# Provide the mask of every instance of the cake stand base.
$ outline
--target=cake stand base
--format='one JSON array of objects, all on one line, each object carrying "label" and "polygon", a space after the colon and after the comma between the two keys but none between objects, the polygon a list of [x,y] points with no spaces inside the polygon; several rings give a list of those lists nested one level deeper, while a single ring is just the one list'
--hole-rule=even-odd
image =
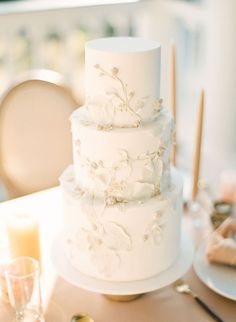
[{"label": "cake stand base", "polygon": [[138,298],[139,298],[145,294],[141,294],[127,295],[115,295],[103,294],[106,298],[112,301],[125,302],[127,302],[135,300]]},{"label": "cake stand base", "polygon": [[126,282],[115,282],[102,280],[88,276],[80,272],[72,266],[65,255],[62,251],[63,247],[62,234],[57,235],[52,245],[51,258],[57,273],[68,282],[74,285],[87,290],[105,295],[109,299],[115,301],[130,301],[135,299],[146,293],[159,289],[172,283],[186,273],[192,264],[194,251],[194,245],[192,240],[186,233],[182,232],[180,252],[176,260],[170,268],[152,277],[142,280]]}]

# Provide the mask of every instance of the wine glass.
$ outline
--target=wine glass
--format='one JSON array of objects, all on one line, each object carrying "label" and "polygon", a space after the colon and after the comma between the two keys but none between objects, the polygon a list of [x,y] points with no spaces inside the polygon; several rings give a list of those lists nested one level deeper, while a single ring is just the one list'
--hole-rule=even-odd
[{"label": "wine glass", "polygon": [[39,263],[34,259],[30,257],[18,257],[10,261],[5,270],[8,291],[10,303],[13,308],[15,312],[15,322],[44,322],[41,297],[40,280],[40,274]]}]

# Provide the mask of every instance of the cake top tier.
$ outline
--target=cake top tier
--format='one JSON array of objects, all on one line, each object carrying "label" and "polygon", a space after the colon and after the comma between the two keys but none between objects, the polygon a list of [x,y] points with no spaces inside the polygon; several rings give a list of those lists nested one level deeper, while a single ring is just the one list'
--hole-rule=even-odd
[{"label": "cake top tier", "polygon": [[141,38],[129,37],[116,37],[112,38],[103,38],[90,41],[86,44],[85,52],[86,106],[92,123],[102,127],[137,127],[144,123],[150,122],[155,118],[161,109],[160,90],[160,60],[161,52],[159,43],[155,41]]},{"label": "cake top tier", "polygon": [[159,43],[155,41],[142,38],[134,37],[114,37],[110,38],[102,38],[94,40],[88,41],[86,45],[86,49],[90,49],[104,52],[109,53],[107,52],[116,53],[140,53],[148,51],[156,50],[160,48],[160,44]]}]

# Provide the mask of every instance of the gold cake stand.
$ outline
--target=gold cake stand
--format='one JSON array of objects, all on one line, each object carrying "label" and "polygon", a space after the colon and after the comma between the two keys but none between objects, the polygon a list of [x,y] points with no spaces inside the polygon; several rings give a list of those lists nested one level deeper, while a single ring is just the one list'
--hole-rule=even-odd
[{"label": "gold cake stand", "polygon": [[115,295],[103,294],[106,298],[113,301],[124,302],[132,301],[137,299],[138,298],[139,298],[145,294],[141,294],[125,295]]}]

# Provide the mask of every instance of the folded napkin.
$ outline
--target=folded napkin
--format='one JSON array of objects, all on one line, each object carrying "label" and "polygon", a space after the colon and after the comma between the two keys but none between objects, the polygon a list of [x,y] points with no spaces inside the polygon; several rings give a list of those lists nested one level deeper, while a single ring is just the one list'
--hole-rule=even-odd
[{"label": "folded napkin", "polygon": [[236,218],[227,218],[220,226],[220,227],[213,232],[208,242],[206,253],[207,257],[210,262],[214,262],[236,266],[236,239],[233,238],[236,233]]}]

